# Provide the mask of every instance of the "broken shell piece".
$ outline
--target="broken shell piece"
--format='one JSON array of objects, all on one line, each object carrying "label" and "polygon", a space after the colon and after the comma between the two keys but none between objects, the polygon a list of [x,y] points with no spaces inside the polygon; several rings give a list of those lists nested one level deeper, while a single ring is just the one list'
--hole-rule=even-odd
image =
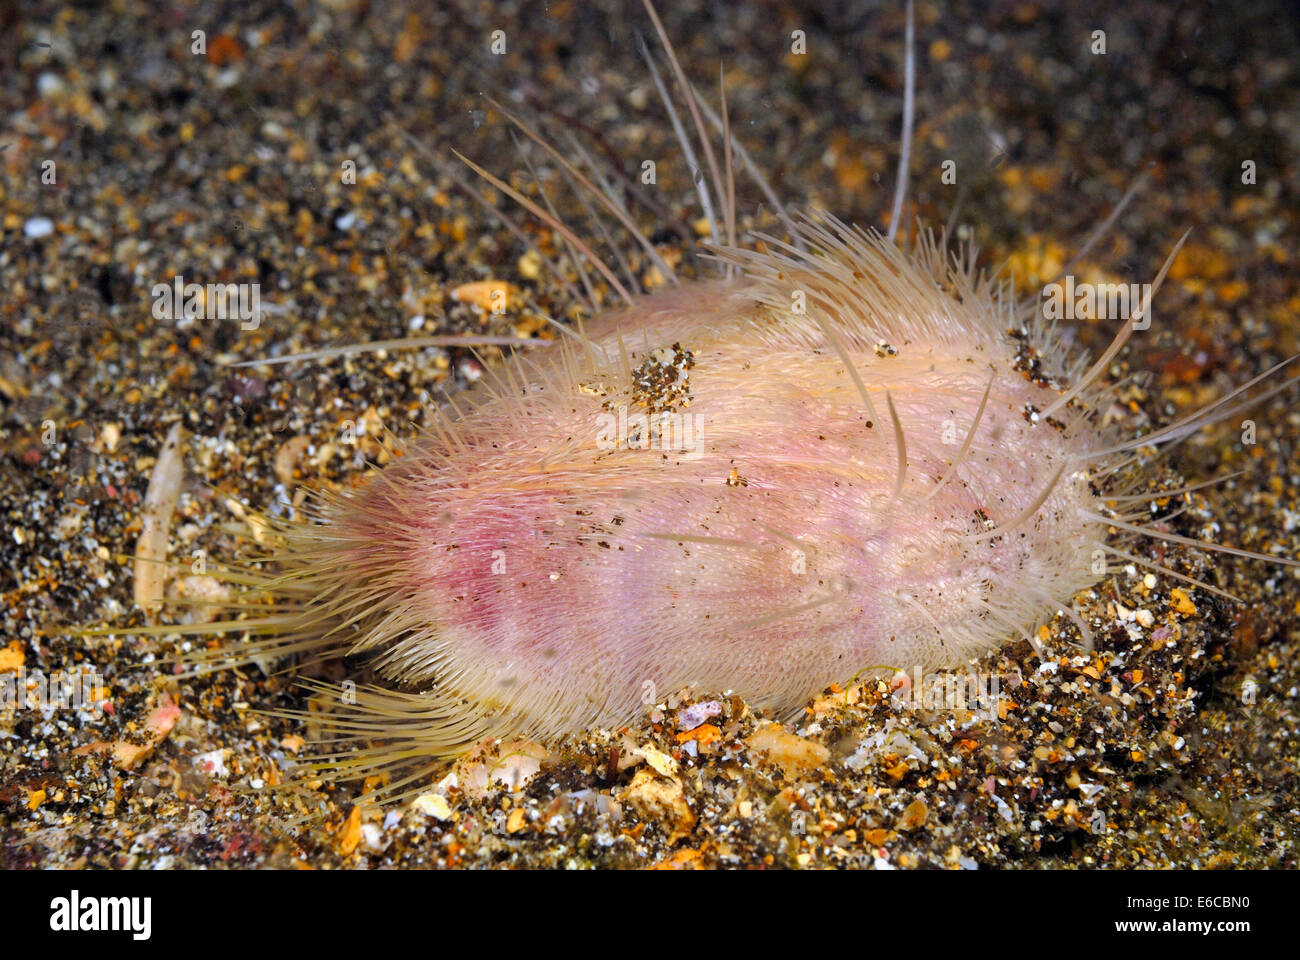
[{"label": "broken shell piece", "polygon": [[134,599],[137,605],[149,612],[156,611],[163,603],[167,573],[166,556],[172,516],[180,493],[184,471],[183,458],[185,433],[178,422],[171,428],[156,461],[144,501],[142,513],[142,530],[136,546],[134,572]]}]

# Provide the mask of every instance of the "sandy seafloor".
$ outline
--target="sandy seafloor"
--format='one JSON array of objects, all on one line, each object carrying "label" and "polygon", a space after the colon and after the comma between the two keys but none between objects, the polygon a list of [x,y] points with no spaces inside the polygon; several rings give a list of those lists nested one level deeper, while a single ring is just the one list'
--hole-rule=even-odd
[{"label": "sandy seafloor", "polygon": [[[253,540],[229,503],[301,503],[302,484],[346,484],[363,466],[331,441],[346,418],[411,434],[424,398],[462,389],[476,364],[464,350],[390,352],[288,367],[228,368],[218,361],[438,331],[538,334],[542,325],[525,305],[491,319],[450,292],[470,280],[504,279],[559,316],[565,291],[520,259],[525,250],[396,131],[443,150],[455,145],[503,174],[523,171],[480,91],[495,91],[633,174],[643,156],[673,158],[671,131],[633,43],[649,24],[638,5],[422,3],[20,3],[0,13],[0,199],[0,666],[11,676],[95,669],[105,680],[104,710],[0,711],[0,866],[135,867],[641,866],[1046,868],[1296,866],[1300,582],[1286,569],[1148,543],[1143,554],[1248,599],[1244,606],[1118,568],[1082,600],[1097,646],[1084,652],[1068,619],[1048,623],[1041,656],[1018,640],[981,665],[1005,677],[996,721],[893,704],[875,681],[851,687],[843,677],[779,736],[740,699],[709,690],[669,698],[621,731],[593,731],[557,744],[522,790],[475,788],[486,768],[470,761],[411,803],[358,806],[354,789],[309,781],[298,793],[271,790],[312,753],[304,725],[257,713],[303,705],[288,682],[252,667],[189,681],[151,662],[174,651],[175,637],[72,639],[59,626],[142,623],[132,600],[132,563],[143,498],[164,435],[178,421],[192,434],[171,557],[234,557]],[[1295,275],[1300,46],[1287,4],[921,3],[913,214],[942,225],[955,201],[937,170],[954,157],[967,188],[957,222],[993,266],[1009,257],[1028,291],[1047,279],[1150,161],[1152,182],[1078,273],[1147,281],[1184,228],[1194,232],[1155,308],[1157,321],[1123,356],[1149,383],[1124,395],[1132,428],[1172,420],[1299,350],[1300,298]],[[735,127],[782,197],[870,225],[883,222],[894,179],[902,89],[902,4],[679,3],[663,15],[693,78],[712,92],[722,60]],[[1244,447],[1238,424],[1204,432],[1150,471],[1169,485],[1242,470],[1235,481],[1169,505],[1174,533],[1299,555],[1295,392],[1254,410],[1258,442]],[[255,282],[278,311],[252,332],[233,322],[154,320],[149,290],[179,274],[189,280]],[[669,159],[645,226],[668,251],[681,249],[693,214],[685,179]],[[168,702],[180,709],[162,742],[149,738],[147,717]],[[690,702],[714,700],[708,730],[681,713]],[[739,207],[752,223],[762,197],[743,177]],[[1096,352],[1112,334],[1084,321],[1078,338]],[[492,30],[506,30],[507,55],[488,53]],[[794,29],[806,31],[807,55],[788,55]],[[1106,30],[1106,56],[1088,52],[1094,29]],[[194,29],[206,30],[206,54],[190,52]],[[290,820],[307,807],[326,814],[305,825]],[[358,182],[340,183],[341,163],[351,159]],[[1240,183],[1245,160],[1255,161],[1257,183]],[[127,744],[111,756],[78,746]]]}]

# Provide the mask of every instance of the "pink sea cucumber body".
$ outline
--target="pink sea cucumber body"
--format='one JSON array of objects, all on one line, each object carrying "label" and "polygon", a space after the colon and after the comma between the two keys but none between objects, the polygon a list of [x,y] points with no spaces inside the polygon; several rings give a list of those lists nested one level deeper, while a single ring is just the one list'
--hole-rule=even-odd
[{"label": "pink sea cucumber body", "polygon": [[[328,563],[340,585],[320,613],[348,623],[356,649],[372,651],[385,677],[432,693],[427,709],[464,734],[520,731],[542,736],[625,722],[649,699],[689,684],[738,692],[756,706],[791,713],[824,686],[880,665],[910,670],[958,665],[1028,628],[1096,580],[1090,557],[1101,534],[1082,512],[1094,508],[1086,470],[1098,437],[1037,416],[1059,393],[1018,369],[1017,355],[1027,347],[1050,359],[1055,348],[1041,332],[1015,339],[995,293],[931,250],[912,258],[877,240],[838,229],[840,248],[785,259],[738,254],[744,274],[730,281],[683,284],[595,318],[579,337],[563,337],[544,356],[514,358],[359,491],[330,505]],[[869,396],[875,420],[843,361],[846,353]]]}]

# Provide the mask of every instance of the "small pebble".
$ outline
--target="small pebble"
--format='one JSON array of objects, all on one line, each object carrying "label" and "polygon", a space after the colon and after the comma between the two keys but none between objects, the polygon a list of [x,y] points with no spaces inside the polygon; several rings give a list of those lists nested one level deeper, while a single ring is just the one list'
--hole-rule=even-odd
[{"label": "small pebble", "polygon": [[24,233],[28,238],[37,239],[43,238],[52,234],[54,230],[54,224],[49,218],[43,217],[33,217],[26,221],[23,228]]}]

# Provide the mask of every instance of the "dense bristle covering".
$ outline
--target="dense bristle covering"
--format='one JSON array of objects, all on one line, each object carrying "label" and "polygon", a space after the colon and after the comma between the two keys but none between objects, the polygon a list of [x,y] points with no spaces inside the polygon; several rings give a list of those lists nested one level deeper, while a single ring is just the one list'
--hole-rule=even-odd
[{"label": "dense bristle covering", "polygon": [[401,728],[425,757],[456,752],[485,734],[547,736],[630,720],[649,691],[732,688],[756,705],[789,715],[826,684],[883,665],[906,670],[956,666],[1032,626],[1094,580],[1091,555],[1105,535],[1087,481],[1093,431],[1072,434],[1033,415],[1058,395],[1016,369],[1022,343],[1007,334],[1008,307],[959,260],[949,267],[932,246],[916,258],[829,219],[806,225],[810,254],[725,251],[744,271],[733,281],[685,284],[600,317],[545,356],[512,359],[362,488],[321,503],[322,523],[288,530],[280,561],[311,589],[284,644],[371,655],[379,675],[418,697],[371,690],[335,711],[336,732],[363,737]]}]

